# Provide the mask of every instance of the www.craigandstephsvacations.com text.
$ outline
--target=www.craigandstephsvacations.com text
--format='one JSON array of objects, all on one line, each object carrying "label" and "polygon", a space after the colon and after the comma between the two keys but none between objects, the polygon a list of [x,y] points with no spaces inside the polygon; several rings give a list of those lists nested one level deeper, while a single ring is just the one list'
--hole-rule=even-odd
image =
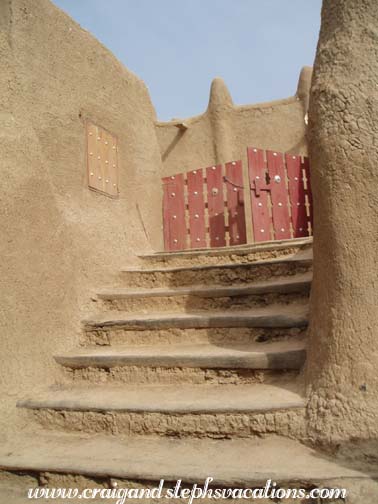
[{"label": "www.craigandstephsvacations.com text", "polygon": [[256,488],[216,488],[210,487],[214,478],[208,477],[202,486],[197,484],[184,487],[181,479],[165,489],[165,480],[160,480],[159,485],[153,488],[118,488],[117,482],[113,484],[113,488],[89,488],[82,490],[75,488],[45,488],[39,487],[28,490],[28,498],[36,500],[49,499],[61,499],[73,502],[74,499],[87,500],[110,500],[116,504],[125,504],[128,500],[141,499],[154,499],[154,501],[161,499],[180,499],[184,503],[191,504],[199,499],[219,500],[238,499],[248,500],[271,499],[312,499],[316,498],[327,499],[345,499],[347,495],[346,489],[340,488],[314,488],[310,489],[298,488],[282,488],[275,482],[269,479],[264,486]]}]

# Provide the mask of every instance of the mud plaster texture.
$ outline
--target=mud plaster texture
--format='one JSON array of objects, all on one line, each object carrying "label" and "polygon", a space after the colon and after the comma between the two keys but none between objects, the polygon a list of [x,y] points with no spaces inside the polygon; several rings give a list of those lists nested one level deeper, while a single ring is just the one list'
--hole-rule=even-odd
[{"label": "mud plaster texture", "polygon": [[[55,380],[60,373],[51,356],[54,352],[66,350],[76,345],[80,329],[81,310],[86,310],[90,290],[111,282],[112,277],[124,264],[132,265],[136,259],[135,255],[160,249],[161,229],[160,212],[156,211],[161,205],[160,184],[161,158],[155,131],[156,116],[146,88],[141,80],[127,70],[96,40],[47,0],[0,0],[0,138],[2,189],[0,198],[1,228],[0,254],[2,258],[0,277],[1,334],[0,351],[0,429],[2,436],[23,425],[17,425],[14,406],[20,393]],[[116,200],[87,189],[85,122],[87,118],[118,137],[120,193]]]},{"label": "mud plaster texture", "polygon": [[308,416],[313,438],[329,443],[346,442],[351,439],[378,438],[378,376],[377,372],[378,360],[377,342],[378,310],[377,294],[378,276],[377,262],[378,210],[378,121],[378,3],[374,0],[324,0],[322,12],[322,24],[314,71],[309,117],[309,133],[315,220],[314,253],[314,275],[312,287],[307,376],[309,396]]},{"label": "mud plaster texture", "polygon": [[276,411],[267,413],[199,414],[180,414],[117,412],[93,412],[45,410],[35,410],[30,417],[32,421],[36,421],[45,429],[62,430],[66,432],[75,432],[93,434],[132,435],[145,435],[206,438],[227,438],[260,436],[270,434],[282,435],[290,438],[302,440],[306,440],[305,417],[305,411],[301,409],[294,409],[290,411]]}]

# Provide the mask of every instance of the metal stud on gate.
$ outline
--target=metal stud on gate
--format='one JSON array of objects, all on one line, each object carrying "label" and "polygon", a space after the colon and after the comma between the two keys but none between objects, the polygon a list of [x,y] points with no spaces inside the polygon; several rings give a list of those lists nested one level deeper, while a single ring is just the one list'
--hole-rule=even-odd
[{"label": "metal stud on gate", "polygon": [[275,175],[274,178],[274,180],[276,183],[280,183],[281,181],[281,177],[279,175]]}]

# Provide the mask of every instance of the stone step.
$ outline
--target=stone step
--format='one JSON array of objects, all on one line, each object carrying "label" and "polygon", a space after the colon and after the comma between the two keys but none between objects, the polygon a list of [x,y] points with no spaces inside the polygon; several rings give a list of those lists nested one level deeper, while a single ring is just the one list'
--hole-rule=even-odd
[{"label": "stone step", "polygon": [[297,301],[302,297],[306,299],[310,290],[312,277],[311,272],[285,277],[280,277],[248,284],[225,286],[205,286],[201,285],[182,287],[170,287],[141,289],[119,288],[99,291],[97,295],[107,309],[133,311],[169,310],[173,307],[188,312],[189,310],[236,309],[243,305],[251,306],[260,304],[265,305],[271,303]]},{"label": "stone step", "polygon": [[308,322],[308,304],[301,304],[279,305],[280,304],[263,307],[255,307],[249,310],[245,310],[225,312],[214,311],[210,312],[172,313],[168,312],[146,313],[111,312],[91,317],[83,321],[84,328],[88,330],[99,329],[107,327],[122,327],[131,330],[182,328],[217,328],[256,327],[277,328],[305,327]]},{"label": "stone step", "polygon": [[298,369],[303,365],[306,353],[304,340],[291,340],[263,343],[254,343],[247,345],[229,345],[217,346],[209,344],[186,345],[182,344],[178,345],[125,346],[110,346],[87,348],[80,348],[68,353],[55,356],[56,362],[64,366],[72,368],[84,368],[88,367],[103,368],[109,368],[125,366],[179,367],[205,368],[256,369]]},{"label": "stone step", "polygon": [[115,433],[119,435],[141,434],[146,435],[209,437],[247,437],[271,433],[289,436],[302,440],[305,436],[305,401],[299,393],[296,383],[283,380],[283,383],[242,385],[213,385],[117,386],[107,385],[53,388],[18,402],[18,406],[32,411],[32,418],[45,428],[92,433]]},{"label": "stone step", "polygon": [[180,287],[190,285],[229,285],[267,280],[279,276],[286,276],[308,272],[312,266],[312,258],[311,249],[287,257],[256,261],[234,262],[219,264],[203,264],[162,267],[158,266],[147,268],[126,268],[121,273],[122,281],[126,283],[128,287],[134,286],[147,288],[168,286],[173,287]]},{"label": "stone step", "polygon": [[283,409],[304,407],[305,403],[303,398],[296,390],[296,385],[291,383],[282,386],[278,383],[274,385],[257,384],[236,386],[231,385],[203,386],[194,385],[136,386],[101,386],[51,387],[51,389],[35,394],[18,402],[16,406],[29,409],[51,409],[56,410],[134,412],[187,413],[228,413],[273,411]]},{"label": "stone step", "polygon": [[332,487],[332,481],[339,482],[333,486],[347,487],[349,479],[363,481],[378,477],[378,468],[372,464],[368,470],[364,467],[356,467],[315,450],[296,441],[276,436],[264,438],[214,440],[206,439],[182,439],[142,437],[121,438],[114,436],[93,436],[59,433],[30,432],[22,434],[0,445],[0,468],[7,471],[37,473],[52,473],[102,478],[110,484],[109,478],[127,481],[158,482],[163,479],[167,482],[175,482],[180,479],[184,483],[192,484],[196,483],[202,487],[209,476],[213,477],[212,486],[237,488],[264,486],[269,479],[278,485],[304,488],[312,484]]},{"label": "stone step", "polygon": [[192,249],[175,252],[160,252],[152,254],[147,254],[139,256],[142,265],[165,265],[174,266],[187,265],[220,264],[230,262],[249,262],[259,260],[264,260],[288,256],[293,256],[303,251],[308,251],[311,255],[312,241],[312,237],[287,240],[275,241],[216,248],[206,249]]}]

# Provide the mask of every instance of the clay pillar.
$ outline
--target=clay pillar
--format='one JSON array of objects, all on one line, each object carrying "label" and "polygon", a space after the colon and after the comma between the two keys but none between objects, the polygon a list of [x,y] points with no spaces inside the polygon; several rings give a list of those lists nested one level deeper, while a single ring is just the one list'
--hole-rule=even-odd
[{"label": "clay pillar", "polygon": [[233,151],[232,146],[232,134],[230,124],[230,114],[233,108],[233,104],[231,96],[224,82],[221,78],[215,78],[211,85],[210,96],[208,110],[210,117],[213,135],[215,158],[216,163],[224,163],[232,160],[232,155]]},{"label": "clay pillar", "polygon": [[312,67],[304,66],[306,67],[302,67],[299,78],[298,83],[296,95],[300,100],[302,104],[304,113],[305,122],[307,123],[307,117],[306,117],[308,113],[310,92],[312,76],[312,71],[313,71]]},{"label": "clay pillar", "polygon": [[309,134],[315,218],[314,261],[314,277],[311,300],[310,341],[306,374],[309,394],[309,428],[313,437],[326,442],[378,437],[378,11],[378,0],[323,0],[321,31],[314,70],[309,113]]}]

